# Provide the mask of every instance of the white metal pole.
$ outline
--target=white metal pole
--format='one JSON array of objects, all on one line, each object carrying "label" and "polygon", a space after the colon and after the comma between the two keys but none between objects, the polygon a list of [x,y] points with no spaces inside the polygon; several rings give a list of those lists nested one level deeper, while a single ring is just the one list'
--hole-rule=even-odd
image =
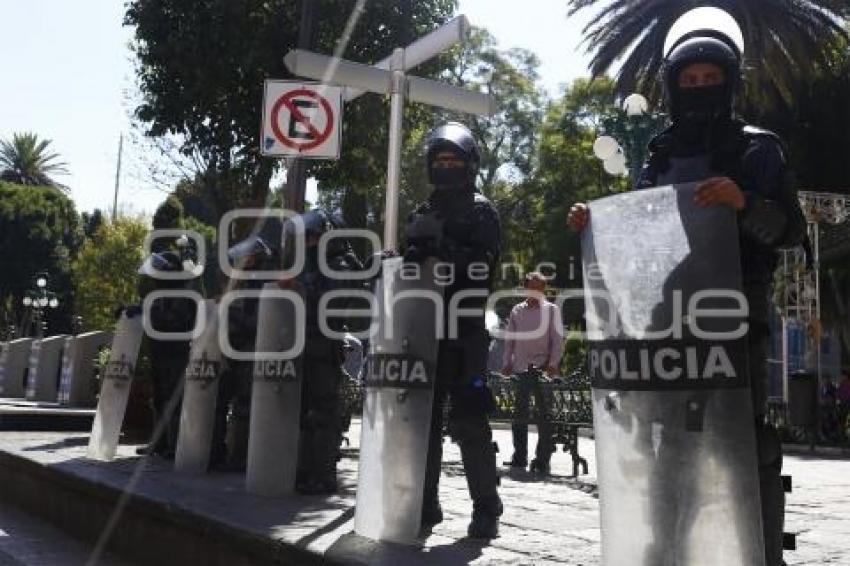
[{"label": "white metal pole", "polygon": [[384,227],[384,249],[396,249],[397,245],[398,211],[398,202],[401,160],[401,148],[403,140],[403,114],[405,97],[406,81],[404,70],[404,49],[398,48],[393,51],[391,66],[392,75],[391,96],[391,107],[389,133],[389,143],[387,181]]},{"label": "white metal pole", "polygon": [[123,148],[123,131],[119,138],[118,156],[117,161],[115,181],[114,192],[114,197],[112,215],[112,222],[115,223],[117,219],[118,193],[119,193],[121,167]]},{"label": "white metal pole", "polygon": [[782,341],[781,345],[782,351],[782,387],[783,407],[787,407],[789,399],[788,360],[788,321],[787,312],[781,316],[782,326]]}]

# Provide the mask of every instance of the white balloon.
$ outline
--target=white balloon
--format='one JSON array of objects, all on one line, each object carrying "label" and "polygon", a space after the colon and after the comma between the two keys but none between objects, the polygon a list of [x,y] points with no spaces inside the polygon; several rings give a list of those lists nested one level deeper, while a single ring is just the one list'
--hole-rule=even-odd
[{"label": "white balloon", "polygon": [[597,138],[594,143],[593,148],[594,155],[601,160],[607,160],[618,152],[619,148],[618,142],[611,136],[604,135]]},{"label": "white balloon", "polygon": [[730,14],[719,8],[707,6],[703,6],[691,10],[685,13],[672,24],[665,40],[663,53],[665,58],[684,36],[696,31],[712,31],[721,33],[730,39],[737,47],[742,57],[745,49],[743,32],[737,22]]},{"label": "white balloon", "polygon": [[648,111],[648,102],[645,97],[638,93],[634,93],[625,98],[622,105],[628,116],[634,116],[643,114]]}]

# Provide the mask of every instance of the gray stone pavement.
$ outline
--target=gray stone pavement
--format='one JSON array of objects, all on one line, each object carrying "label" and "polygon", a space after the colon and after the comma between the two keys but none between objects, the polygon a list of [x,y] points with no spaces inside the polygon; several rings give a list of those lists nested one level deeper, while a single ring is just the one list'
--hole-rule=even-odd
[{"label": "gray stone pavement", "polygon": [[[171,471],[169,464],[160,460],[145,460],[134,456],[134,446],[122,445],[114,463],[95,463],[84,459],[86,435],[75,433],[0,433],[0,450],[15,454],[117,487],[126,485],[131,474],[144,466],[133,492],[217,520],[234,527],[331,556],[342,546],[353,527],[359,429],[355,420],[349,435],[351,442],[340,465],[342,486],[340,494],[325,498],[295,496],[274,501],[245,494],[241,475],[216,473],[201,477],[182,476]],[[566,564],[574,566],[598,564],[600,534],[595,482],[595,463],[592,439],[581,438],[580,449],[590,466],[590,473],[577,479],[568,477],[572,470],[570,455],[559,451],[553,458],[553,475],[543,482],[524,472],[505,472],[500,490],[506,506],[501,536],[487,545],[464,539],[471,509],[457,447],[446,440],[441,497],[447,519],[422,541],[421,547],[402,548],[374,559],[377,564]],[[788,564],[850,564],[850,458],[802,455],[787,456],[785,473],[794,475],[794,492],[788,496],[788,530],[798,533],[798,551],[786,553]],[[494,433],[501,449],[500,462],[511,457],[510,431],[499,427]],[[532,431],[530,447],[537,441]]]},{"label": "gray stone pavement", "polygon": [[[90,548],[82,542],[76,540],[40,519],[32,516],[13,506],[0,504],[0,566],[81,566],[85,564],[90,554]],[[99,566],[130,566],[131,563],[108,555],[98,562]]]}]

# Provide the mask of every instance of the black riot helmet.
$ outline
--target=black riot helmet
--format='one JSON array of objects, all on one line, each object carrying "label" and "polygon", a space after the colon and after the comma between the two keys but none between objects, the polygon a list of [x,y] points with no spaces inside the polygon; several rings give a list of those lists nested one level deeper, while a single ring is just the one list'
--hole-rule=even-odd
[{"label": "black riot helmet", "polygon": [[309,238],[313,236],[319,237],[335,227],[332,215],[320,208],[316,208],[300,214],[296,218],[291,218],[286,220],[283,227],[284,245],[285,248],[289,247],[296,236],[300,234],[305,238]]},{"label": "black riot helmet", "polygon": [[[743,54],[743,37],[739,27],[730,15],[717,8],[703,7],[687,12],[672,26],[665,43],[664,76],[664,92],[672,122],[704,123],[731,118],[735,96],[741,82],[741,62]],[[710,63],[722,69],[725,81],[719,85],[684,88],[679,86],[680,73],[687,67],[696,63]]]},{"label": "black riot helmet", "polygon": [[143,276],[140,282],[142,296],[146,295],[148,291],[155,289],[174,289],[184,287],[191,278],[187,277],[176,278],[158,274],[174,274],[183,272],[194,267],[193,261],[188,265],[183,261],[178,253],[173,251],[165,251],[151,254],[146,258],[138,269],[137,274]]},{"label": "black riot helmet", "polygon": [[[457,122],[449,122],[434,129],[428,136],[426,142],[426,162],[428,170],[429,182],[436,187],[472,188],[475,184],[475,180],[480,164],[480,155],[478,146],[470,130],[465,126]],[[435,169],[433,166],[438,154],[443,151],[450,151],[463,160],[466,166],[461,172],[449,169]]]},{"label": "black riot helmet", "polygon": [[228,249],[227,254],[230,261],[235,265],[248,270],[262,270],[267,261],[273,256],[271,249],[264,239],[258,236],[252,236],[239,242]]},{"label": "black riot helmet", "polygon": [[180,257],[176,252],[170,251],[154,253],[147,257],[137,271],[139,275],[154,277],[156,272],[179,272],[183,271],[183,263]]}]

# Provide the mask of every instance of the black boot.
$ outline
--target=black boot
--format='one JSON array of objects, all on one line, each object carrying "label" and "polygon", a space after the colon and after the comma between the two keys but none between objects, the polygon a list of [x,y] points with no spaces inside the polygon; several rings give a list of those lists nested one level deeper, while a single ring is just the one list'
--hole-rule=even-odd
[{"label": "black boot", "polygon": [[528,464],[527,458],[519,456],[515,452],[510,460],[503,462],[504,465],[514,468],[520,468],[524,469]]},{"label": "black boot", "polygon": [[478,539],[492,539],[498,537],[499,529],[499,514],[493,513],[489,511],[475,509],[473,512],[472,520],[468,528],[468,537]]},{"label": "black boot", "polygon": [[423,528],[435,526],[444,520],[443,511],[439,502],[437,501],[424,501],[422,509],[421,525]]},{"label": "black boot", "polygon": [[529,467],[530,471],[538,475],[543,476],[548,476],[551,470],[549,461],[545,461],[541,459],[536,458],[532,460],[532,461]]}]

